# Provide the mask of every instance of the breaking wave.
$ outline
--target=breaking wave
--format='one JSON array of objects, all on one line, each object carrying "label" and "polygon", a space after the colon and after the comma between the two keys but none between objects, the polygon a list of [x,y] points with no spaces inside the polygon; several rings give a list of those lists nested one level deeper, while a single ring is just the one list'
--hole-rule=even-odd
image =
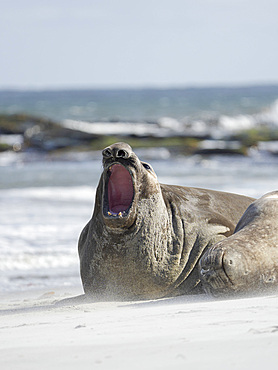
[{"label": "breaking wave", "polygon": [[210,135],[213,138],[222,138],[230,134],[245,130],[251,129],[255,127],[261,127],[278,128],[278,98],[269,107],[258,113],[252,114],[241,114],[232,116],[224,115],[215,116],[211,114],[200,118],[186,117],[182,119],[178,119],[170,117],[162,117],[155,121],[151,122],[135,122],[129,121],[109,122],[103,121],[95,122],[91,122],[72,120],[68,119],[63,121],[62,125],[67,128],[98,135],[105,133],[107,135],[117,135],[128,136],[133,135],[141,137],[146,136],[164,137],[175,136],[185,136],[189,135],[198,136]]}]

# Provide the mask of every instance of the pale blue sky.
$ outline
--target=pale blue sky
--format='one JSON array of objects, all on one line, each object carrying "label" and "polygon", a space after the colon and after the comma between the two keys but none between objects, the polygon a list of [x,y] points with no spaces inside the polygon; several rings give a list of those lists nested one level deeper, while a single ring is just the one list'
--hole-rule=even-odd
[{"label": "pale blue sky", "polygon": [[0,0],[0,88],[12,87],[27,88],[105,87],[185,86],[200,85],[271,83],[278,83],[278,0],[270,0],[108,0]]}]

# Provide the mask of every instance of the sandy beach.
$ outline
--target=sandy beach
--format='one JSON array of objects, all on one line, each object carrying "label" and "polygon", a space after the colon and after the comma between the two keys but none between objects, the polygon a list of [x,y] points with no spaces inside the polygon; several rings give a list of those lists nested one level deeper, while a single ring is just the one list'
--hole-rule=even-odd
[{"label": "sandy beach", "polygon": [[54,304],[62,299],[83,293],[80,287],[67,289],[61,288],[50,291],[33,291],[7,294],[1,296],[0,330],[0,364],[2,369],[76,369],[79,365],[83,369],[165,369],[173,368],[208,369],[250,369],[275,368],[278,364],[277,354],[278,342],[278,295],[227,300],[216,300],[205,295],[195,296],[184,296],[151,301],[129,302],[104,302],[80,303],[68,301],[62,304]]}]

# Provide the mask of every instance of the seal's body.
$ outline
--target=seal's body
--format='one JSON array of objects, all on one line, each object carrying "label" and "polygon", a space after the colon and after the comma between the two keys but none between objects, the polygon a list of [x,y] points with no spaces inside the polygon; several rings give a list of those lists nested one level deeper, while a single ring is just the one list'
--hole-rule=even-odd
[{"label": "seal's body", "polygon": [[265,195],[251,204],[245,212],[236,226],[235,233],[231,236],[208,249],[205,253],[200,262],[200,274],[203,286],[207,292],[217,295],[263,291],[277,287],[278,283],[278,190]]},{"label": "seal's body", "polygon": [[198,262],[205,249],[232,234],[237,223],[244,211],[253,200],[252,198],[222,192],[177,186],[159,184],[156,176],[150,165],[140,161],[127,143],[117,143],[103,150],[103,172],[98,185],[93,216],[82,232],[79,241],[79,249],[81,276],[85,293],[95,296],[124,299],[157,298],[171,295],[186,294],[198,291],[199,281]]}]

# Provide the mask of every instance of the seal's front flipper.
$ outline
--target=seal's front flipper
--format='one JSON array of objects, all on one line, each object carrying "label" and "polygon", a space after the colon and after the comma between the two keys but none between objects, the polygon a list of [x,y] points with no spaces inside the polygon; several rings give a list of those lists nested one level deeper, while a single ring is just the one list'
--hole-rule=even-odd
[{"label": "seal's front flipper", "polygon": [[199,274],[205,291],[214,295],[253,293],[277,292],[278,286],[278,190],[265,195],[251,204],[247,209],[237,224],[234,234],[214,245],[205,252],[199,263]]}]

